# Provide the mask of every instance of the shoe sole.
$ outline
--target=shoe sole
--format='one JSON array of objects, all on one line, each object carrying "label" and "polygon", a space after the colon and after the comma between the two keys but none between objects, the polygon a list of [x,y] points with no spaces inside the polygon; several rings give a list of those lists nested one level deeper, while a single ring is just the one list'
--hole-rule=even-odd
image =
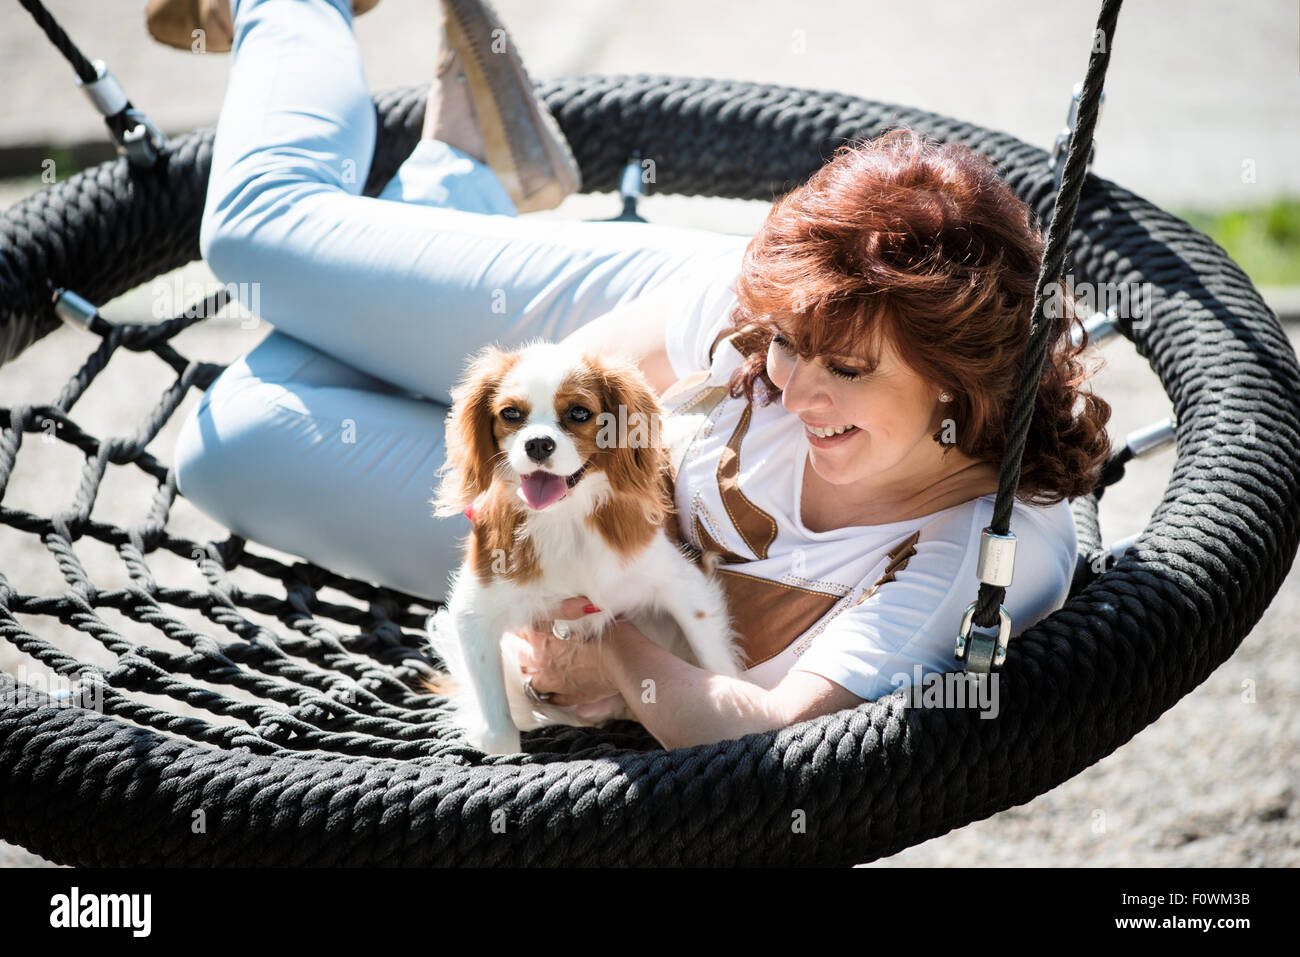
[{"label": "shoe sole", "polygon": [[[581,189],[581,172],[567,140],[527,74],[512,40],[493,9],[481,0],[444,0],[448,41],[461,57],[482,131],[489,165],[497,174],[519,213],[556,208],[567,196]],[[503,74],[496,63],[490,71],[486,56],[504,56],[508,74]],[[503,53],[490,53],[495,35],[505,38]]]}]

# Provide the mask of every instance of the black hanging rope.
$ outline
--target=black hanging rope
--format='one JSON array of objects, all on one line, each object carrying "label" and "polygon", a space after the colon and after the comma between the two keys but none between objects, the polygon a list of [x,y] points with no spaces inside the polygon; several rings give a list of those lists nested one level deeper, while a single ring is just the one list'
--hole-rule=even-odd
[{"label": "black hanging rope", "polygon": [[[1007,535],[1020,477],[1023,456],[1054,323],[1049,318],[1047,308],[1052,289],[1062,273],[1070,230],[1073,226],[1086,173],[1115,27],[1123,0],[1104,0],[1097,24],[1091,55],[1083,84],[1076,127],[1070,140],[1067,159],[1054,206],[1036,291],[1036,311],[1026,348],[1021,384],[1012,407],[1008,437],[990,529],[994,535]],[[980,582],[973,621],[979,628],[997,627],[1006,587]]]},{"label": "black hanging rope", "polygon": [[63,55],[72,66],[81,82],[89,84],[97,79],[97,73],[92,64],[72,41],[50,13],[39,0],[19,0],[44,31],[51,42]]},{"label": "black hanging rope", "polygon": [[102,78],[95,64],[85,56],[39,0],[19,0],[46,34],[50,41],[62,54],[73,68],[82,86],[87,87],[102,79],[117,93],[121,95],[120,108],[111,114],[97,101],[96,105],[104,114],[104,121],[116,146],[129,156],[133,165],[152,166],[166,139],[134,105],[109,74]]}]

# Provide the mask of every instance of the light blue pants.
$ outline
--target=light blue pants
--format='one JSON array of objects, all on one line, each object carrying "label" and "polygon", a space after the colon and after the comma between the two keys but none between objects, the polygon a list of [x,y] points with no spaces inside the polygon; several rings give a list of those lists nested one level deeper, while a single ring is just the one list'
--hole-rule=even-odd
[{"label": "light blue pants", "polygon": [[[275,328],[258,346],[228,366],[183,424],[175,450],[178,489],[187,499],[235,533],[347,575],[433,599],[442,599],[469,523],[464,518],[434,519],[429,503],[445,453],[443,431],[449,395],[469,353],[492,341],[511,348],[534,336],[557,340],[623,302],[670,282],[698,297],[734,282],[748,237],[653,224],[588,222],[520,217],[492,170],[442,141],[422,141],[378,199],[361,196],[375,141],[376,119],[353,33],[349,0],[235,0],[231,74],[218,125],[200,240],[201,252],[220,282],[244,284],[244,302]],[[434,64],[434,15],[426,28]]]}]

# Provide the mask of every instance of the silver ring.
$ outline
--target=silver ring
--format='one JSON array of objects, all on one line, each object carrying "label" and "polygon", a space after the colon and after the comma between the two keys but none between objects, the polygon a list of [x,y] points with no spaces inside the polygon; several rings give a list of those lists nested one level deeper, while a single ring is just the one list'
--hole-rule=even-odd
[{"label": "silver ring", "polygon": [[535,691],[532,684],[533,676],[527,676],[524,681],[524,686],[525,692],[530,701],[540,705],[548,702],[551,697],[551,693],[539,693]]},{"label": "silver ring", "polygon": [[569,640],[572,633],[569,625],[559,621],[555,621],[552,627],[552,633],[557,639],[564,640]]}]

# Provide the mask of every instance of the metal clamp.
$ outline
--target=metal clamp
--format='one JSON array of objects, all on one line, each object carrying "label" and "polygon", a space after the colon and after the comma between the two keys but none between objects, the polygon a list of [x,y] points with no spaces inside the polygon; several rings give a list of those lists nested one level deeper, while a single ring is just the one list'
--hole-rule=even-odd
[{"label": "metal clamp", "polygon": [[621,174],[619,191],[623,202],[623,210],[613,221],[647,222],[637,210],[638,200],[645,193],[642,177],[642,158],[638,155],[631,155]]},{"label": "metal clamp", "polygon": [[[978,600],[968,606],[962,618],[954,652],[956,659],[966,661],[966,673],[987,673],[1004,664],[1012,624],[1011,615],[1004,605],[999,605],[1000,622],[996,639],[988,635],[972,635],[973,619]],[[1013,533],[995,534],[990,526],[986,526],[982,531],[977,569],[977,577],[982,583],[1003,588],[1011,585],[1013,579],[1016,538]]]},{"label": "metal clamp", "polygon": [[[1074,85],[1066,125],[1058,135],[1051,152],[1049,161],[1053,170],[1054,182],[1059,189],[1067,158],[1070,141],[1077,126],[1078,115],[1083,85],[1080,81]],[[1096,147],[1095,137],[1090,145],[1085,171],[1090,167],[1095,157]],[[1099,98],[1097,120],[1100,121],[1101,111],[1105,101],[1105,94],[1103,90]]]},{"label": "metal clamp", "polygon": [[1124,443],[1134,457],[1141,457],[1176,441],[1176,424],[1175,417],[1171,416],[1128,433]]},{"label": "metal clamp", "polygon": [[100,315],[95,305],[71,290],[59,289],[54,293],[53,308],[56,314],[69,326],[103,335],[113,326]]},{"label": "metal clamp", "polygon": [[646,221],[637,211],[638,198],[644,194],[642,175],[642,157],[637,154],[631,154],[621,173],[619,191],[623,205],[622,212],[618,215],[611,218],[587,220],[591,222],[634,222],[645,223]]},{"label": "metal clamp", "polygon": [[1092,577],[1097,577],[1114,567],[1136,543],[1142,533],[1133,533],[1106,546],[1097,547],[1088,552],[1086,559]]},{"label": "metal clamp", "polygon": [[88,84],[78,79],[77,83],[100,114],[106,118],[116,116],[129,106],[129,100],[122,87],[103,60],[96,60],[91,63],[96,72],[96,79]]},{"label": "metal clamp", "polygon": [[1082,344],[1086,331],[1089,347],[1094,346],[1118,334],[1119,330],[1116,321],[1119,312],[1115,305],[1111,305],[1105,313],[1095,312],[1080,325],[1072,325],[1070,332],[1071,344],[1076,348]]},{"label": "metal clamp", "polygon": [[990,526],[986,526],[982,531],[977,569],[977,577],[981,582],[991,585],[1005,587],[1011,585],[1013,576],[1016,542],[1016,536],[1009,532],[1004,535],[994,534]]},{"label": "metal clamp", "polygon": [[126,155],[130,163],[137,166],[153,166],[165,146],[167,138],[144,113],[132,106],[123,88],[102,60],[91,62],[96,72],[96,79],[89,83],[78,82],[90,101],[107,121],[121,115],[124,120],[124,127],[120,137],[115,131],[114,135],[119,153]]},{"label": "metal clamp", "polygon": [[626,199],[630,197],[634,199],[644,194],[642,186],[642,169],[640,157],[631,157],[623,171],[620,182],[620,195]]},{"label": "metal clamp", "polygon": [[977,602],[971,602],[963,615],[954,653],[957,659],[966,661],[966,673],[988,673],[1004,664],[1012,625],[1010,613],[1005,606],[999,605],[999,624],[996,638],[986,634],[972,634],[973,620]]},{"label": "metal clamp", "polygon": [[1141,533],[1134,533],[1112,543],[1108,548],[1108,552],[1113,564],[1123,557],[1136,543]]},{"label": "metal clamp", "polygon": [[125,117],[134,124],[123,133],[121,146],[133,166],[153,166],[166,143],[166,137],[146,115],[137,109],[131,108],[126,111]]}]

